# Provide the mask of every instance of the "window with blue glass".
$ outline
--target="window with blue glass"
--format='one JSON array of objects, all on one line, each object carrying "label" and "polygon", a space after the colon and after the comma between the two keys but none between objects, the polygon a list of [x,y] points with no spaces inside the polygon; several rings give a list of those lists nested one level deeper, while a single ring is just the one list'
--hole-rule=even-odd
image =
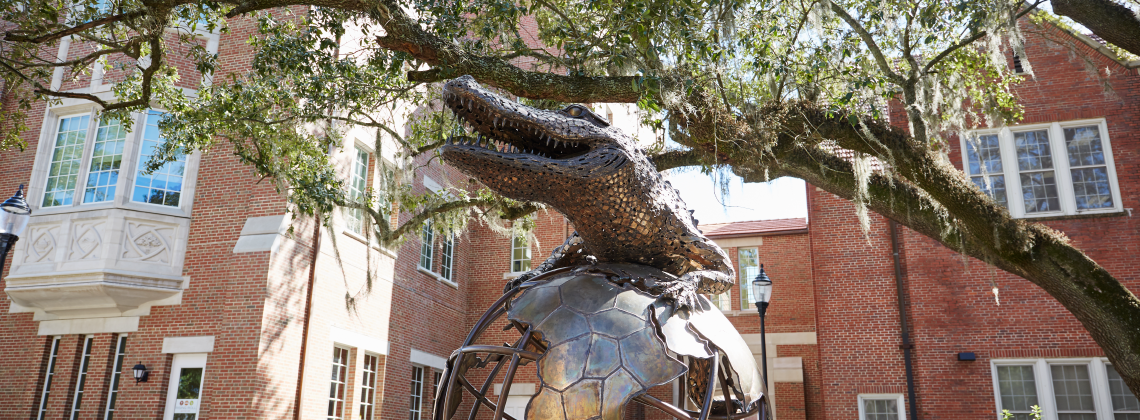
[{"label": "window with blue glass", "polygon": [[142,136],[137,170],[131,201],[173,207],[180,206],[186,168],[186,156],[180,153],[175,155],[175,159],[164,164],[152,172],[147,172],[147,164],[164,141],[160,131],[158,125],[164,114],[157,111],[148,111],[142,129]]},{"label": "window with blue glass", "polygon": [[975,185],[1016,217],[1051,216],[1120,211],[1119,192],[1107,132],[1108,121],[1103,120],[1083,120],[1010,127],[997,130],[985,130],[967,135],[962,143],[968,177]]}]

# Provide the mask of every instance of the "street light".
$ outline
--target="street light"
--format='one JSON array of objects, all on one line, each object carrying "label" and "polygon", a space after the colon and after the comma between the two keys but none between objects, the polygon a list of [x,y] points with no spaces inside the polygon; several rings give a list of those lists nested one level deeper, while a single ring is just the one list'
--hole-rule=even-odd
[{"label": "street light", "polygon": [[767,383],[769,379],[767,371],[766,341],[765,326],[764,321],[766,311],[768,307],[772,292],[772,282],[765,272],[763,264],[761,264],[759,272],[752,282],[751,286],[751,290],[761,321],[762,361],[764,382]]},{"label": "street light", "polygon": [[22,190],[24,186],[21,184],[14,196],[0,204],[0,273],[2,273],[8,252],[18,239],[26,227],[31,215],[31,209],[26,201]]}]

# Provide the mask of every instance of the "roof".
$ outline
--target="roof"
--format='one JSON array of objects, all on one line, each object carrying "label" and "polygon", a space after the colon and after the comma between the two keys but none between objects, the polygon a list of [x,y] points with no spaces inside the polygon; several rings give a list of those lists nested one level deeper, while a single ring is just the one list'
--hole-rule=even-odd
[{"label": "roof", "polygon": [[744,221],[727,223],[705,224],[698,226],[705,236],[713,239],[750,236],[757,236],[806,232],[808,226],[806,218],[789,218],[783,219]]}]

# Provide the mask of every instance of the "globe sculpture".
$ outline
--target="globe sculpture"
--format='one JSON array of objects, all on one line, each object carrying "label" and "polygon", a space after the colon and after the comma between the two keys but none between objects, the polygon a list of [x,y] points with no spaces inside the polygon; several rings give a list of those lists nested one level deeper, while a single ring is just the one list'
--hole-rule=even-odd
[{"label": "globe sculpture", "polygon": [[[526,420],[620,420],[629,401],[654,407],[680,420],[735,420],[754,416],[768,420],[770,411],[763,381],[749,348],[726,318],[702,296],[695,307],[675,311],[673,303],[648,292],[676,277],[649,266],[619,263],[600,263],[556,269],[540,275],[505,293],[488,309],[472,329],[463,345],[451,355],[437,391],[434,420],[454,419],[465,397],[471,400],[468,420],[475,420],[481,412],[492,413],[492,420],[519,420],[505,412],[506,398],[520,366],[536,362],[540,385],[525,409]],[[646,394],[650,388],[671,382],[687,372],[686,395],[699,410],[686,410]],[[501,346],[477,344],[490,327],[505,316],[508,328],[520,333],[518,340]],[[497,397],[489,394],[496,382],[503,383]]]}]

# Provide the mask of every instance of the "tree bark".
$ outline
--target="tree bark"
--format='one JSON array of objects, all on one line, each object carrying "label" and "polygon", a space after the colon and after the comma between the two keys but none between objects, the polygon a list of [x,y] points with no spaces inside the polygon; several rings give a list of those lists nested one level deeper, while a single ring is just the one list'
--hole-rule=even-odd
[{"label": "tree bark", "polygon": [[1140,18],[1131,10],[1113,0],[1051,0],[1052,6],[1054,12],[1059,15],[1068,17],[1090,29],[1093,33],[1110,43],[1115,45],[1133,54],[1140,56]]}]

